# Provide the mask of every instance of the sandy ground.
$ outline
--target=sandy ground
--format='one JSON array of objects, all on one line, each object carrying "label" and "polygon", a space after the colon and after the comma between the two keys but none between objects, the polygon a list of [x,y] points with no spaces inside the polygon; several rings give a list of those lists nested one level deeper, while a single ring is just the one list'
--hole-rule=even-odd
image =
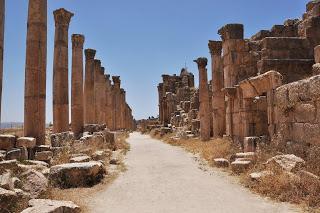
[{"label": "sandy ground", "polygon": [[131,146],[131,151],[127,153],[126,162],[128,170],[122,174],[108,187],[103,191],[89,198],[89,211],[96,213],[221,213],[233,213],[252,212],[256,213],[297,212],[292,205],[281,203],[275,203],[269,200],[253,194],[243,187],[236,183],[235,178],[229,176],[219,170],[211,169],[204,171],[192,155],[177,147],[173,147],[151,138],[137,133],[133,133],[128,140]]}]

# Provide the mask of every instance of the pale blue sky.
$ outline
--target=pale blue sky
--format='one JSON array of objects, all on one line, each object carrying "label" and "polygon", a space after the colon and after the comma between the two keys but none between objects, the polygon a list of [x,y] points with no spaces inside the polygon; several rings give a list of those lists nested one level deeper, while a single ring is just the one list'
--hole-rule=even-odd
[{"label": "pale blue sky", "polygon": [[[47,77],[47,122],[52,121],[52,70],[54,31],[53,10],[63,7],[75,14],[71,22],[69,34],[80,33],[86,36],[85,48],[93,48],[97,50],[97,57],[102,60],[103,65],[111,75],[121,75],[122,85],[127,92],[127,101],[133,109],[134,115],[138,119],[158,114],[157,101],[157,85],[161,80],[161,75],[165,73],[169,74],[178,73],[185,63],[197,78],[198,73],[195,64],[191,61],[199,56],[209,57],[207,43],[209,39],[219,39],[217,32],[220,27],[228,23],[243,23],[245,27],[245,34],[247,38],[261,29],[269,29],[275,24],[282,24],[285,19],[292,18],[300,18],[305,9],[306,0],[190,0],[117,0],[113,1],[107,0],[48,0],[48,54]],[[5,40],[4,67],[3,112],[2,111],[3,121],[23,121],[24,89],[24,76],[27,10],[28,0],[6,0],[6,17]],[[71,66],[71,54],[68,61]]]}]

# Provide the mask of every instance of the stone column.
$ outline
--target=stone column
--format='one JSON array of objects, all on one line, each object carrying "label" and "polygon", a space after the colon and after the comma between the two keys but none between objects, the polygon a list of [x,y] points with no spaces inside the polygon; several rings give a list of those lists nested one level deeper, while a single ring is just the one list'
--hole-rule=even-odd
[{"label": "stone column", "polygon": [[206,70],[207,62],[207,58],[199,58],[193,62],[197,63],[199,71],[199,89],[200,109],[199,113],[200,117],[200,137],[202,141],[206,141],[210,140],[210,111],[209,96],[209,92],[207,74],[207,68]]},{"label": "stone column", "polygon": [[113,76],[114,88],[114,111],[115,129],[118,130],[121,128],[120,123],[120,115],[121,117],[120,110],[120,94],[121,90],[120,85],[121,85],[121,81],[119,76]]},{"label": "stone column", "polygon": [[72,13],[62,8],[55,11],[54,10],[55,28],[56,26],[55,33],[54,53],[53,74],[53,132],[57,133],[69,131],[69,111],[68,78],[68,32],[69,26],[73,13]]},{"label": "stone column", "polygon": [[83,89],[83,46],[85,39],[83,35],[75,34],[72,37],[72,84],[71,93],[71,118],[72,130],[77,138],[83,131],[84,126],[84,122]]},{"label": "stone column", "polygon": [[106,124],[109,129],[111,129],[112,125],[112,97],[112,86],[110,78],[110,75],[106,75],[106,107]]},{"label": "stone column", "polygon": [[115,122],[116,118],[116,113],[115,108],[116,110],[115,93],[116,89],[114,84],[111,85],[110,102],[111,109],[110,112],[110,122],[111,122],[109,127],[111,131],[116,129],[115,124],[116,126]]},{"label": "stone column", "polygon": [[46,119],[45,115],[46,101],[46,76],[47,54],[47,0],[29,0],[28,17],[27,39],[26,46],[26,55],[25,78],[25,92],[24,115],[24,135],[30,137],[35,137],[38,145],[45,145],[45,125]]},{"label": "stone column", "polygon": [[5,0],[0,0],[0,121],[1,123],[2,102],[2,98],[3,80],[3,64],[4,46],[4,38],[5,14]]},{"label": "stone column", "polygon": [[94,106],[94,59],[96,52],[96,50],[90,49],[86,49],[85,52],[86,61],[85,70],[85,74],[84,95],[84,120],[85,124],[93,124],[94,122],[95,115]]},{"label": "stone column", "polygon": [[223,50],[224,82],[224,87],[229,91],[225,91],[230,95],[225,95],[226,109],[226,135],[232,138],[237,135],[239,135],[238,131],[242,121],[241,121],[239,113],[239,100],[237,100],[237,96],[233,94],[235,90],[235,86],[239,83],[240,79],[239,78],[241,73],[239,73],[243,64],[241,59],[243,56],[245,51],[246,45],[244,38],[244,29],[242,24],[228,24],[223,27],[218,32],[221,36],[223,42],[222,46]]},{"label": "stone column", "polygon": [[163,105],[162,101],[163,97],[163,85],[161,82],[158,86],[158,95],[159,111],[159,120],[161,123],[162,125],[163,123]]},{"label": "stone column", "polygon": [[222,90],[224,87],[224,81],[222,56],[221,58],[222,50],[222,42],[220,41],[209,41],[208,47],[209,47],[210,52],[211,56],[212,80],[212,96],[213,118],[213,133],[214,137],[222,137],[225,133],[225,100],[224,93]]},{"label": "stone column", "polygon": [[94,106],[93,104],[94,112],[94,124],[98,124],[99,122],[99,110],[100,106],[99,89],[100,84],[99,84],[101,68],[101,61],[99,60],[94,60]]},{"label": "stone column", "polygon": [[125,108],[126,100],[125,102],[126,97],[126,93],[124,89],[121,89],[120,96],[120,129],[125,129]]},{"label": "stone column", "polygon": [[99,90],[98,94],[99,98],[99,115],[98,120],[99,124],[105,124],[105,91],[105,77],[104,72],[105,74],[105,68],[103,67],[102,66],[100,70],[99,81]]}]

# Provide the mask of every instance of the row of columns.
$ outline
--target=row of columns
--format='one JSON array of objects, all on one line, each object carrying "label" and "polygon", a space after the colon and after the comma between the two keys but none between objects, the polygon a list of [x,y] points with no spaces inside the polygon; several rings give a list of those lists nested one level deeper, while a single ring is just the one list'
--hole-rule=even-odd
[{"label": "row of columns", "polygon": [[212,122],[213,134],[214,137],[221,137],[225,134],[226,128],[226,119],[225,94],[223,90],[224,88],[224,80],[223,61],[221,56],[222,52],[222,41],[209,41],[208,45],[210,52],[211,56],[212,80],[212,110],[210,110],[210,101],[207,71],[206,67],[208,62],[207,58],[198,58],[195,62],[197,63],[199,71],[199,98],[200,106],[199,110],[200,124],[200,137],[202,141],[206,141],[210,140],[211,127],[210,123]]},{"label": "row of columns", "polygon": [[[113,77],[113,86],[110,80],[110,75],[105,75],[105,70],[101,65],[101,61],[95,59],[96,50],[90,49],[83,50],[85,39],[84,35],[76,34],[72,34],[72,53],[71,118],[71,128],[77,137],[83,132],[84,124],[106,124],[111,130],[128,129],[134,129],[134,120],[132,115],[132,111],[126,102],[125,97],[125,92],[120,86],[120,77],[116,76]],[[45,144],[45,130],[46,76],[47,54],[47,0],[29,0],[26,58],[25,79],[25,101],[24,136],[36,137],[38,145]],[[56,133],[69,131],[68,63],[68,49],[69,27],[71,19],[74,14],[62,8],[54,11],[55,27],[54,53],[53,74],[53,132]],[[85,53],[85,79],[83,79],[83,57]],[[1,49],[1,19],[0,21],[0,51]],[[2,8],[0,0],[0,14]]]}]

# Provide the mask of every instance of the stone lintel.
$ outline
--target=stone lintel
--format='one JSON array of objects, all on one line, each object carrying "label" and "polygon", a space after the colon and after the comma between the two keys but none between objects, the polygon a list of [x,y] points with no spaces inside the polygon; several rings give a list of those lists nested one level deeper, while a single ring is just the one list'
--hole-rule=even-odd
[{"label": "stone lintel", "polygon": [[70,12],[63,8],[59,8],[61,9],[58,9],[53,12],[55,21],[55,25],[58,26],[66,26],[68,27],[70,23],[71,19],[74,15],[72,12]]},{"label": "stone lintel", "polygon": [[222,41],[217,41],[209,40],[208,46],[210,51],[211,55],[221,55],[222,53]]},{"label": "stone lintel", "polygon": [[239,83],[239,87],[241,88],[243,95],[244,98],[251,98],[262,95],[264,93],[277,88],[282,85],[282,78],[283,78],[281,74],[275,71],[269,71],[265,73],[254,77],[249,78],[244,80]]},{"label": "stone lintel", "polygon": [[86,60],[94,59],[94,58],[96,54],[96,50],[92,49],[86,49],[85,52]]},{"label": "stone lintel", "polygon": [[222,27],[218,32],[218,33],[221,37],[223,41],[231,39],[244,39],[244,28],[243,24],[238,24],[234,23],[236,24],[228,24]]},{"label": "stone lintel", "polygon": [[232,98],[235,97],[235,96],[237,92],[237,88],[235,87],[225,87],[227,88],[223,88],[222,90],[225,94],[227,96]]},{"label": "stone lintel", "polygon": [[208,59],[204,57],[201,57],[193,61],[196,63],[197,63],[199,69],[200,68],[205,68],[207,66],[208,60]]}]

